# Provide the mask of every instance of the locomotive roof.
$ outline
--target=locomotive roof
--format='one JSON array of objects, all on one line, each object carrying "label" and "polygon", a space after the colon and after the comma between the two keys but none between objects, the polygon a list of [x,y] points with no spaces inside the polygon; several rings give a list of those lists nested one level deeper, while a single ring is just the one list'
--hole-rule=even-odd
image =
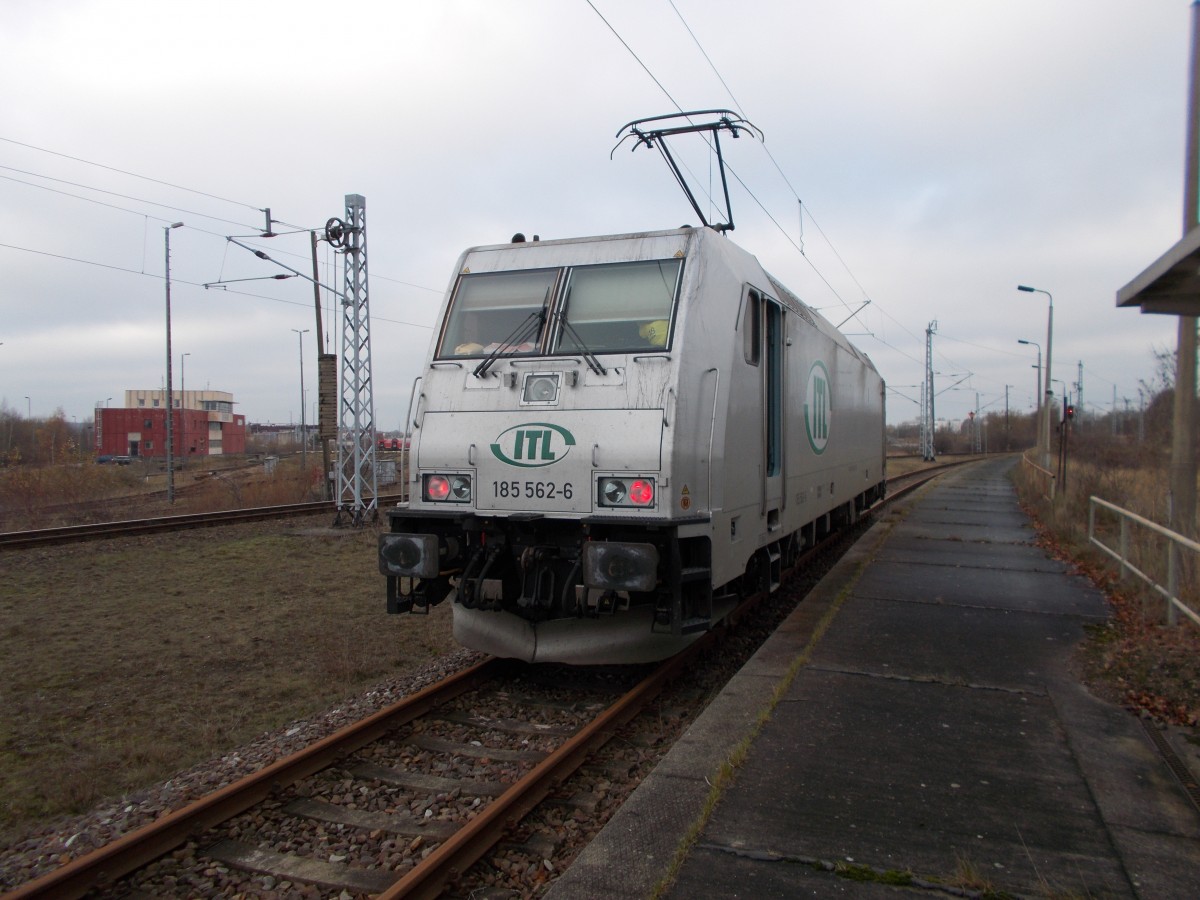
[{"label": "locomotive roof", "polygon": [[[535,235],[533,240],[525,240],[524,235],[515,235],[516,240],[505,243],[474,246],[464,251],[460,259],[459,272],[463,271],[468,259],[474,255],[496,252],[519,252],[556,247],[593,245],[611,242],[640,242],[660,244],[669,243],[671,238],[688,241],[697,239],[716,248],[723,254],[743,257],[743,264],[751,264],[763,274],[769,283],[770,293],[793,313],[824,333],[874,370],[874,365],[868,356],[848,340],[838,329],[816,310],[810,307],[764,268],[755,256],[730,239],[727,235],[710,228],[683,226],[674,229],[541,240]],[[565,261],[556,260],[548,265],[562,265]],[[759,284],[760,289],[767,290],[769,285]]]}]

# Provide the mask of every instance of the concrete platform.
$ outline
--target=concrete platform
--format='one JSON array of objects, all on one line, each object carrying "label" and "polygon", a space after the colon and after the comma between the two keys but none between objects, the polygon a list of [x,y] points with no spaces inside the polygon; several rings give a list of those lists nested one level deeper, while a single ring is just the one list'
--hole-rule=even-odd
[{"label": "concrete platform", "polygon": [[1181,898],[1200,896],[1200,817],[1131,714],[1091,697],[1071,671],[1071,655],[1086,625],[1108,615],[1103,596],[1033,544],[1033,533],[1006,476],[1012,460],[995,459],[953,473],[888,513],[838,565],[699,718],[647,780],[547,894],[552,899],[606,897],[739,898],[935,896],[985,891],[1022,896]]}]

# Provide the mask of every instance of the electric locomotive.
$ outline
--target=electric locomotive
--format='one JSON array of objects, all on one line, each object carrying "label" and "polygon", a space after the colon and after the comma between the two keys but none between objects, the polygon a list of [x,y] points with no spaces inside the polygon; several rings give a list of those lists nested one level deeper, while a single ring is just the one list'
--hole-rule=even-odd
[{"label": "electric locomotive", "polygon": [[379,537],[379,566],[386,578],[388,612],[421,612],[440,602],[452,602],[456,640],[469,647],[520,660],[590,664],[644,662],[672,655],[728,614],[741,590],[778,587],[782,572],[800,551],[883,496],[885,490],[884,385],[871,360],[718,229],[709,226],[562,240],[520,240],[468,249],[458,261],[423,373],[414,384],[404,430],[411,430],[409,500],[388,511],[389,531]]}]

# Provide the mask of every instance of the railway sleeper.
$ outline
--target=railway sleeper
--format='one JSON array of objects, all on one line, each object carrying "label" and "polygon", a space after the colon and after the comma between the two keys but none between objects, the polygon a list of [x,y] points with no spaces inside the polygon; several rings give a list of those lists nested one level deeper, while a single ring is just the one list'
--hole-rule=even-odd
[{"label": "railway sleeper", "polygon": [[267,874],[280,879],[307,882],[335,891],[349,891],[353,893],[382,893],[398,880],[395,873],[378,870],[369,870],[331,862],[282,853],[254,846],[238,840],[225,839],[206,849],[205,855],[214,860],[242,870]]}]

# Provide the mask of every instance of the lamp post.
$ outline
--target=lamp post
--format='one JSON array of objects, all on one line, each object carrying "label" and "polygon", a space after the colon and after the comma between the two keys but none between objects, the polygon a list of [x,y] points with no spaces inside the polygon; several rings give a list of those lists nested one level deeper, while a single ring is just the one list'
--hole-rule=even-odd
[{"label": "lamp post", "polygon": [[181,420],[180,424],[181,436],[181,450],[183,458],[183,467],[186,468],[188,449],[186,434],[186,383],[185,360],[186,356],[191,355],[190,351],[181,354]]},{"label": "lamp post", "polygon": [[1037,426],[1038,441],[1040,446],[1042,399],[1042,370],[1041,345],[1036,342],[1023,339],[1018,339],[1019,344],[1029,345],[1034,346],[1037,350],[1036,376],[1035,391],[1035,402],[1036,406],[1035,419]]},{"label": "lamp post", "polygon": [[1025,285],[1018,285],[1017,290],[1024,292],[1046,294],[1049,302],[1044,377],[1042,381],[1044,392],[1044,399],[1041,412],[1042,417],[1040,439],[1042,451],[1042,466],[1049,471],[1050,463],[1050,416],[1053,397],[1051,375],[1053,322],[1053,299],[1050,292]]},{"label": "lamp post", "polygon": [[166,456],[167,478],[167,499],[169,504],[174,504],[173,441],[173,396],[172,373],[170,268],[170,230],[183,226],[183,222],[177,222],[164,227],[165,249],[165,299],[166,321]]},{"label": "lamp post", "polygon": [[106,398],[105,405],[106,408],[108,408],[112,397],[108,397],[110,398]]},{"label": "lamp post", "polygon": [[309,329],[293,329],[292,331],[298,334],[299,344],[300,384],[301,432],[302,454],[302,469],[307,474],[307,435],[306,424],[304,376],[303,371],[303,334],[308,333]]},{"label": "lamp post", "polygon": [[27,419],[31,419],[31,402],[30,397],[26,395],[24,398],[27,402]]}]

